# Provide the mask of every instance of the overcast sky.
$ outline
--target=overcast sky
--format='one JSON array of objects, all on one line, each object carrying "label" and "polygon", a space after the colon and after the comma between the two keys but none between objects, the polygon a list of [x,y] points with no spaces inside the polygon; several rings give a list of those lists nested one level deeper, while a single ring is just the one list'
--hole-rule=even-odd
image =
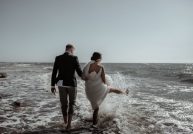
[{"label": "overcast sky", "polygon": [[63,53],[67,43],[71,43],[75,45],[76,49],[76,54],[79,58],[80,62],[86,62],[90,59],[91,55],[94,51],[100,51],[103,55],[103,62],[142,62],[151,63],[160,62],[164,63],[173,62],[189,62],[193,63],[193,0],[0,0],[0,62],[4,61],[9,62],[53,62],[55,56]]}]

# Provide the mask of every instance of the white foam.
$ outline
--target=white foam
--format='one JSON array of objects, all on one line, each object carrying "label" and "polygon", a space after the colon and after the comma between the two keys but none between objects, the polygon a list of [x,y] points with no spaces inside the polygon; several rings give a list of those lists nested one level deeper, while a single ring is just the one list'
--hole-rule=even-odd
[{"label": "white foam", "polygon": [[30,64],[17,64],[14,66],[21,67],[28,67],[32,65]]},{"label": "white foam", "polygon": [[[111,93],[113,94],[108,94],[104,102],[100,105],[99,112],[99,121],[98,125],[101,127],[105,127],[108,128],[108,133],[113,133],[114,129],[120,129],[121,134],[122,133],[126,133],[130,132],[130,131],[127,125],[129,123],[124,124],[123,121],[127,122],[128,121],[123,118],[126,118],[128,111],[128,107],[129,107],[128,103],[129,101],[129,97],[125,95],[115,94]],[[80,101],[76,101],[79,103],[80,107],[80,113],[83,114],[83,118],[87,119],[91,118],[92,114],[91,106],[88,100],[86,98],[85,100],[84,86],[85,85],[81,84],[78,87],[79,91],[78,92],[78,98],[76,98]],[[124,88],[130,86],[124,82],[126,82],[126,81],[123,76],[119,73],[115,73],[117,74],[113,74],[112,77],[109,75],[107,75],[108,79],[112,85],[117,87],[118,88]],[[81,105],[81,103],[84,103],[84,105]],[[78,82],[81,83],[80,81]]]},{"label": "white foam", "polygon": [[106,83],[108,86],[112,85],[113,81],[111,77],[111,76],[106,74],[105,76],[106,82]]},{"label": "white foam", "polygon": [[[192,110],[193,104],[187,101],[177,101],[173,99],[168,99],[163,97],[159,97],[153,94],[149,94],[148,92],[136,92],[135,90],[139,89],[140,86],[147,86],[149,89],[155,81],[147,82],[142,79],[134,78],[124,75],[120,73],[116,73],[108,76],[111,80],[110,82],[114,87],[121,88],[128,88],[128,87],[132,89],[132,94],[130,91],[129,96],[123,95],[119,95],[112,93],[108,94],[104,102],[101,104],[99,114],[99,127],[106,128],[104,133],[115,133],[118,128],[120,134],[145,133],[153,133],[155,132],[168,133],[172,132],[173,133],[177,132],[176,128],[184,130],[183,132],[191,133],[191,123],[193,119],[192,116]],[[0,106],[3,106],[3,110],[6,110],[5,115],[0,117],[9,117],[6,121],[0,124],[2,126],[11,126],[16,128],[20,128],[19,125],[28,126],[29,129],[36,128],[42,125],[47,127],[51,127],[47,124],[54,122],[62,122],[62,117],[58,93],[54,96],[50,91],[50,77],[51,73],[40,73],[39,75],[35,74],[30,74],[30,76],[22,77],[23,75],[15,77],[19,79],[15,79],[13,75],[13,80],[9,83],[5,84],[5,87],[0,87],[1,92],[9,93],[13,95],[13,96],[2,99]],[[76,104],[77,106],[75,112],[76,112],[77,118],[73,120],[73,126],[81,126],[83,119],[91,119],[93,110],[92,111],[90,103],[86,97],[85,92],[84,82],[78,79],[78,91]],[[26,107],[22,107],[20,112],[12,112],[13,108],[9,104],[19,99],[24,100],[30,100]],[[164,91],[170,89],[173,91],[179,90],[179,86],[166,86]],[[174,111],[169,111],[165,108],[173,108],[174,106]],[[180,88],[180,90],[186,90],[186,86]],[[42,88],[46,88],[46,90],[38,90]],[[168,126],[173,123],[175,125]],[[158,86],[156,89],[160,90]],[[139,96],[139,98],[132,96]],[[52,120],[55,118],[60,118],[58,119]],[[50,92],[46,92],[47,89]],[[34,105],[29,105],[32,103]]]}]

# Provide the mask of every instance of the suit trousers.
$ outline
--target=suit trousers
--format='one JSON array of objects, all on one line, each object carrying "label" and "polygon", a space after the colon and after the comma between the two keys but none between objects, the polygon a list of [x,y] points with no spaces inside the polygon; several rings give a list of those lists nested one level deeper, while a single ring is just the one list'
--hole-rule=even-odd
[{"label": "suit trousers", "polygon": [[74,113],[74,109],[76,100],[77,92],[77,88],[75,87],[63,87],[59,86],[58,89],[59,89],[59,93],[61,106],[63,117],[67,116],[68,115],[72,115]]}]

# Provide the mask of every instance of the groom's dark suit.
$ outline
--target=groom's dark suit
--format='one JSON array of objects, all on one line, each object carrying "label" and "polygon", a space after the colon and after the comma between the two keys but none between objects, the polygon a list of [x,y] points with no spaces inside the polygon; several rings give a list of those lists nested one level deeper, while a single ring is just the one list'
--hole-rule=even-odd
[{"label": "groom's dark suit", "polygon": [[[67,115],[72,115],[74,111],[74,107],[76,99],[77,89],[76,90],[77,84],[77,83],[75,75],[75,70],[80,77],[82,76],[82,71],[77,57],[69,54],[70,53],[66,52],[62,55],[60,55],[56,57],[53,69],[51,81],[51,86],[55,86],[55,84],[59,81],[63,81],[62,85],[58,85],[59,92],[61,105],[63,115],[64,119]],[[68,96],[69,98],[69,104],[68,101]],[[69,109],[68,107],[69,105]]]},{"label": "groom's dark suit", "polygon": [[[67,52],[66,52],[62,55],[60,55],[56,57],[53,69],[52,75],[51,86],[55,86],[55,85],[58,81],[59,80],[63,80],[63,85],[66,86],[77,87],[77,83],[75,75],[75,70],[80,77],[82,76],[82,71],[80,67],[79,60],[78,62],[78,57],[76,56],[71,55]],[[58,76],[57,74],[58,72]]]}]

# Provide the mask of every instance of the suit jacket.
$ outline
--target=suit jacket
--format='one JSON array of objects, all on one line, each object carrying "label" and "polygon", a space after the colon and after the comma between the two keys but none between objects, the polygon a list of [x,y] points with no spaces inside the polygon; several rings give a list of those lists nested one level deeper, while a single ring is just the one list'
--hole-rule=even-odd
[{"label": "suit jacket", "polygon": [[76,56],[71,55],[67,52],[66,52],[62,55],[56,56],[53,68],[51,82],[51,86],[55,86],[55,85],[58,81],[59,80],[63,80],[63,84],[64,86],[68,86],[77,87],[77,81],[75,75],[75,70],[80,77],[82,76],[82,72],[78,59],[78,57]]}]

